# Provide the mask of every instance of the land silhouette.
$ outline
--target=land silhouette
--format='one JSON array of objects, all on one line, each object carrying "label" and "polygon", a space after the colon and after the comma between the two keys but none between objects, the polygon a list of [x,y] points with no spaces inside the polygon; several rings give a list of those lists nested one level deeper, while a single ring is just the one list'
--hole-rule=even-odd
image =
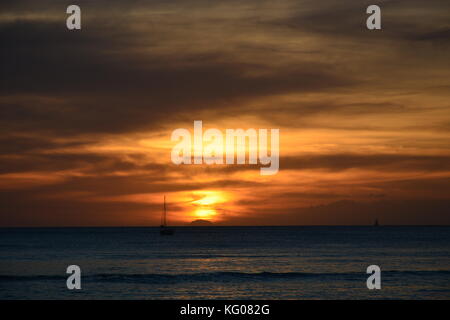
[{"label": "land silhouette", "polygon": [[211,221],[203,219],[198,219],[193,221],[189,224],[192,226],[210,226],[214,225]]}]

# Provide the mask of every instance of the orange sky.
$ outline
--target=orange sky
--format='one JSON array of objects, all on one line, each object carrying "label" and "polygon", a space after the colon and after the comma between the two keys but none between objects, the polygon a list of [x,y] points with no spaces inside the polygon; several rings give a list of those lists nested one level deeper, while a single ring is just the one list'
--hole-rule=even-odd
[{"label": "orange sky", "polygon": [[[82,12],[82,31],[69,32],[65,27],[65,8],[63,3],[21,0],[0,5],[0,29],[2,49],[0,168],[0,226],[76,226],[159,225],[163,196],[167,196],[170,224],[184,225],[195,219],[208,219],[219,225],[371,224],[377,216],[383,224],[450,224],[450,86],[448,1],[381,1],[383,28],[380,32],[365,29],[365,9],[371,2],[327,1],[174,1],[169,2],[79,1]],[[179,128],[193,130],[193,120],[202,120],[205,129],[280,128],[280,171],[272,176],[260,176],[259,166],[225,165],[173,165],[170,158],[172,130]]]}]

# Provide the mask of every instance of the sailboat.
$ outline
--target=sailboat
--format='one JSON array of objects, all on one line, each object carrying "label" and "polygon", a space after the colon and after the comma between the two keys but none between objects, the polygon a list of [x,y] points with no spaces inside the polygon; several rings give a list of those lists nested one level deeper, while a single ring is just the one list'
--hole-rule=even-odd
[{"label": "sailboat", "polygon": [[173,228],[171,228],[167,227],[166,210],[166,199],[164,195],[164,209],[163,214],[161,218],[160,233],[160,235],[173,235],[175,231]]},{"label": "sailboat", "polygon": [[378,219],[375,219],[375,221],[374,226],[376,227],[380,226],[379,225]]}]

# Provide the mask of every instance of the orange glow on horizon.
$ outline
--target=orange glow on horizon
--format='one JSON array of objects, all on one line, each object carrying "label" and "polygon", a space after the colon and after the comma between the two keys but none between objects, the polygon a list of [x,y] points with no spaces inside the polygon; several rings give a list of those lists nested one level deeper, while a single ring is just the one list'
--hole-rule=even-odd
[{"label": "orange glow on horizon", "polygon": [[225,195],[224,192],[211,190],[207,190],[205,191],[201,191],[193,192],[193,197],[196,199],[190,202],[194,207],[194,211],[193,215],[195,219],[205,219],[210,220],[218,217],[218,213],[215,207],[219,204],[225,203],[228,199],[228,196]]},{"label": "orange glow on horizon", "polygon": [[215,217],[217,213],[214,209],[208,209],[200,208],[195,211],[195,215],[197,218],[210,220],[211,219]]}]

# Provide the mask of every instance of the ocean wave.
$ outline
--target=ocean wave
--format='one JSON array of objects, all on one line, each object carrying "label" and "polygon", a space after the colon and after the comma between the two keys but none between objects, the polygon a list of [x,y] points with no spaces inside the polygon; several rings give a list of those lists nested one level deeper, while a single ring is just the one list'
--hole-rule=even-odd
[{"label": "ocean wave", "polygon": [[58,275],[0,275],[0,281],[34,281],[57,280],[66,279],[67,277],[68,276]]},{"label": "ocean wave", "polygon": [[[207,272],[205,273],[162,274],[158,273],[139,274],[113,273],[83,275],[83,281],[101,282],[115,282],[152,283],[200,282],[222,282],[245,281],[277,281],[297,279],[320,278],[330,279],[330,278],[350,280],[359,280],[367,275],[363,272],[331,273],[282,272],[258,272],[254,273],[238,272]],[[0,281],[58,281],[67,279],[67,275],[0,275]],[[383,275],[398,276],[408,275],[417,276],[446,276],[450,275],[450,270],[424,270],[418,271],[396,270],[390,271],[383,271]]]},{"label": "ocean wave", "polygon": [[[231,281],[243,281],[247,280],[252,281],[264,281],[301,278],[331,276],[339,274],[333,274],[313,273],[291,272],[282,273],[268,272],[249,273],[243,272],[207,272],[205,273],[170,274],[100,274],[93,276],[93,280],[108,281],[114,282],[119,281],[153,282],[161,283],[174,282],[206,282],[211,281],[218,282],[222,281],[226,282]],[[340,274],[341,275],[350,275],[348,274]]]},{"label": "ocean wave", "polygon": [[[260,272],[256,273],[236,272],[207,272],[203,273],[194,273],[172,274],[152,273],[144,274],[108,273],[100,274],[82,275],[83,281],[96,282],[139,283],[167,283],[190,282],[209,282],[258,281],[265,281],[289,279],[309,278],[320,277],[318,278],[344,276],[349,277],[359,275],[359,273],[314,273],[292,272],[279,273],[273,272]],[[62,280],[67,279],[67,275],[46,275],[28,276],[0,275],[0,281],[43,281]]]}]

